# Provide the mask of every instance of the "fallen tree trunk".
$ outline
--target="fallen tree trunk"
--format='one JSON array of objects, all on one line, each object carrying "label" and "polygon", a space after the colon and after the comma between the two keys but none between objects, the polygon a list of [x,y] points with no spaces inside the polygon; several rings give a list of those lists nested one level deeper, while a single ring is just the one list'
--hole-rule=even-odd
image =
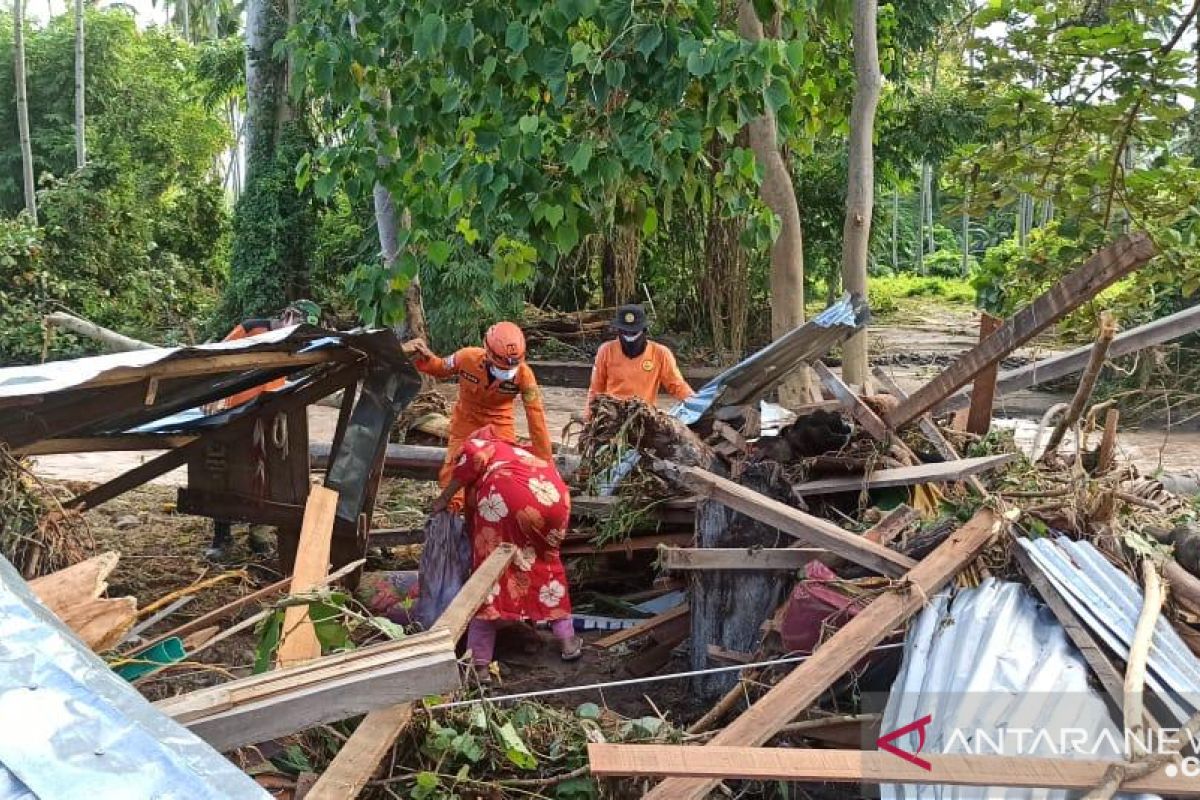
[{"label": "fallen tree trunk", "polygon": [[84,319],[65,312],[54,312],[43,317],[43,321],[47,325],[64,329],[102,343],[112,352],[122,352],[151,349],[158,349],[156,345],[121,334]]},{"label": "fallen tree trunk", "polygon": [[[696,612],[691,615],[690,669],[701,670],[709,666],[708,646],[713,645],[740,652],[754,652],[760,644],[762,624],[782,603],[794,581],[793,573],[715,571],[695,574],[691,583],[689,606]],[[776,528],[730,508],[720,499],[708,499],[698,506],[695,519],[697,546],[703,548],[781,548],[793,542],[792,537]],[[741,476],[741,485],[754,494],[786,504],[791,498],[791,487],[775,464],[751,464]],[[696,676],[693,680],[693,692],[705,699],[720,696],[738,681],[736,673],[727,672]]]}]

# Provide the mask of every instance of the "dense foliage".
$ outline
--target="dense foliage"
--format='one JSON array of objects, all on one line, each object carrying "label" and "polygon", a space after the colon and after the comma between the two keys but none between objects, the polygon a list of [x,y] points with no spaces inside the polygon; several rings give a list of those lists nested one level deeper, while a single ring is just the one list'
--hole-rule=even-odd
[{"label": "dense foliage", "polygon": [[[70,83],[73,60],[73,35],[70,17],[61,17],[27,35],[28,88],[34,159],[39,182],[40,228],[34,229],[25,222],[5,220],[0,237],[0,291],[7,321],[0,335],[0,360],[36,360],[43,350],[40,315],[59,306],[132,336],[159,341],[191,337],[216,298],[224,270],[228,211],[212,166],[230,138],[221,120],[198,101],[192,74],[194,49],[169,34],[154,30],[140,32],[124,11],[87,11],[88,166],[75,171]],[[20,164],[12,90],[11,16],[0,17],[0,139],[0,214],[15,215],[21,207]],[[71,353],[84,344],[62,334],[54,339],[55,352]]]}]

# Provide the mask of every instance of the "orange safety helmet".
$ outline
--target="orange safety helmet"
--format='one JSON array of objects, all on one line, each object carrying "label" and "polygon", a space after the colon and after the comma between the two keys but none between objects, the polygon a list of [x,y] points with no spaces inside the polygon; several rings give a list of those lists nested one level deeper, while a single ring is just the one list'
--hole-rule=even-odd
[{"label": "orange safety helmet", "polygon": [[525,359],[526,349],[526,341],[523,333],[517,325],[508,321],[501,321],[490,327],[486,332],[484,338],[484,343],[488,358],[498,367],[506,369],[518,366]]}]

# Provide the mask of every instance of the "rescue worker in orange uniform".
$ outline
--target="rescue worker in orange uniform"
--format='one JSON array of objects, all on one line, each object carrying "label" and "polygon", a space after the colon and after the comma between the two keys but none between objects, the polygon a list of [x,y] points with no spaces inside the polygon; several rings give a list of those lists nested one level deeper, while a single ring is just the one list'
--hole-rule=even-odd
[{"label": "rescue worker in orange uniform", "polygon": [[590,414],[591,404],[597,395],[609,395],[620,399],[637,398],[654,407],[661,388],[680,401],[684,401],[694,395],[694,391],[684,379],[669,348],[648,339],[646,313],[640,305],[627,305],[619,308],[612,324],[618,335],[616,339],[605,343],[598,349],[595,359],[585,413]]},{"label": "rescue worker in orange uniform", "polygon": [[[293,302],[275,317],[247,319],[237,325],[222,341],[229,342],[261,334],[269,331],[304,323],[319,326],[321,313],[318,305],[310,300],[300,299]],[[282,388],[286,382],[284,376],[261,385],[250,388],[231,396],[205,405],[202,409],[205,414],[212,414],[240,406],[253,400],[266,391],[272,391]],[[208,558],[218,560],[224,556],[233,543],[231,521],[213,519],[214,530],[212,542],[206,552]],[[270,526],[252,525],[249,530],[249,540],[252,551],[260,555],[269,552],[271,545]]]},{"label": "rescue worker in orange uniform", "polygon": [[[443,488],[449,483],[455,462],[465,440],[472,432],[489,425],[503,439],[515,444],[514,409],[516,397],[520,397],[525,410],[534,456],[552,462],[552,448],[541,393],[532,370],[525,360],[526,342],[521,329],[512,322],[502,321],[490,327],[484,337],[484,347],[465,347],[444,358],[435,355],[422,339],[414,339],[403,345],[418,370],[441,380],[457,378],[459,393],[452,412],[446,458],[439,473],[439,483]],[[449,505],[452,510],[461,510],[463,497],[460,492]]]}]

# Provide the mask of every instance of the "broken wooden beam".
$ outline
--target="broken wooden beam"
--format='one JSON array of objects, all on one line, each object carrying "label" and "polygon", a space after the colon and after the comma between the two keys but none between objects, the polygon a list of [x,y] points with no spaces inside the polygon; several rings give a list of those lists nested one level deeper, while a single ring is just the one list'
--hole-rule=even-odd
[{"label": "broken wooden beam", "polygon": [[892,437],[884,421],[872,410],[864,404],[857,394],[851,389],[822,362],[813,362],[812,367],[822,384],[839,402],[852,419],[878,441],[886,442]]},{"label": "broken wooden beam", "polygon": [[[1002,518],[991,509],[983,508],[912,569],[895,587],[882,593],[818,647],[811,657],[791,672],[700,750],[723,745],[761,746],[807,708],[840,677],[845,674],[899,625],[923,608],[931,595],[943,588],[982,551],[1003,526]],[[644,796],[655,800],[702,799],[720,779],[714,778],[669,778]]]},{"label": "broken wooden beam", "polygon": [[93,651],[102,652],[113,648],[123,640],[137,622],[138,612],[135,597],[109,598],[102,597],[108,586],[106,579],[116,566],[120,556],[118,552],[110,551],[50,574],[29,581],[29,587],[42,603],[48,608]]},{"label": "broken wooden beam", "polygon": [[[823,783],[877,784],[882,783],[1054,789],[1085,791],[1102,784],[1113,761],[1016,756],[921,754],[929,768],[885,752],[872,751],[719,746],[588,744],[590,772],[597,777],[669,777],[663,784],[686,781],[709,784],[726,779]],[[1177,796],[1200,797],[1200,782],[1165,766],[1147,776],[1127,781],[1121,791]],[[678,794],[672,797],[698,796]]]},{"label": "broken wooden beam", "polygon": [[46,439],[16,450],[16,455],[25,456],[103,452],[161,450],[168,450],[188,444],[197,438],[191,435],[149,434],[122,434],[111,436],[60,438]]},{"label": "broken wooden beam", "polygon": [[797,484],[794,488],[796,495],[801,497],[932,483],[946,483],[962,481],[969,477],[1001,467],[1017,459],[1019,454],[1009,453],[950,461],[878,470],[867,475],[830,478]]},{"label": "broken wooden beam", "polygon": [[459,687],[452,635],[445,629],[436,629],[404,639],[354,650],[203,689],[156,703],[156,707],[222,752],[305,730],[320,724],[337,721]]},{"label": "broken wooden beam", "polygon": [[923,386],[884,418],[887,424],[894,430],[936,407],[986,369],[1017,348],[1029,341],[1113,283],[1144,265],[1157,253],[1157,248],[1147,234],[1139,232],[1121,238],[1096,253],[1083,264],[1009,319],[989,337],[957,359],[933,380]]},{"label": "broken wooden beam", "polygon": [[717,570],[799,570],[808,562],[827,553],[824,549],[804,548],[769,548],[755,549],[733,548],[691,548],[665,547],[660,550],[659,564],[666,571]]},{"label": "broken wooden beam", "polygon": [[731,481],[699,468],[668,465],[664,468],[698,494],[715,501],[788,534],[812,546],[823,548],[852,562],[886,576],[899,577],[917,564],[908,557],[842,529],[833,523],[791,507]]},{"label": "broken wooden beam", "polygon": [[654,535],[635,536],[597,546],[588,541],[575,541],[569,540],[560,547],[560,554],[564,556],[587,555],[595,555],[607,553],[631,553],[637,551],[654,550],[664,545],[671,546],[685,546],[691,544],[694,536],[692,533],[667,533]]},{"label": "broken wooden beam", "polygon": [[920,514],[914,509],[906,504],[901,504],[885,514],[882,518],[863,534],[863,537],[880,545],[888,545],[901,534],[920,520]]},{"label": "broken wooden beam", "polygon": [[686,603],[676,607],[645,620],[634,627],[624,629],[597,640],[592,644],[597,648],[606,649],[650,633],[660,627],[689,614],[689,607]]},{"label": "broken wooden beam", "polygon": [[[339,751],[308,795],[309,800],[348,800],[357,796],[396,739],[412,719],[414,708],[413,703],[403,703],[373,711],[365,717]],[[448,630],[453,641],[460,639],[472,618],[515,555],[515,546],[501,543],[471,576],[435,623],[433,628]]]},{"label": "broken wooden beam", "polygon": [[[986,368],[977,375],[974,382],[966,425],[966,431],[981,436],[987,435],[991,425],[998,372],[998,362]],[[983,341],[1000,327],[1003,320],[982,311],[980,321],[979,342]]]},{"label": "broken wooden beam", "polygon": [[[1176,313],[1118,334],[1109,347],[1109,358],[1116,358],[1177,339],[1200,329],[1200,304]],[[1002,396],[1065,377],[1083,370],[1089,359],[1092,348],[1090,343],[1064,354],[1042,359],[1027,365],[1000,373],[997,380],[997,395]],[[970,392],[961,392],[952,396],[938,406],[938,411],[947,412],[967,408],[970,403]]]}]

